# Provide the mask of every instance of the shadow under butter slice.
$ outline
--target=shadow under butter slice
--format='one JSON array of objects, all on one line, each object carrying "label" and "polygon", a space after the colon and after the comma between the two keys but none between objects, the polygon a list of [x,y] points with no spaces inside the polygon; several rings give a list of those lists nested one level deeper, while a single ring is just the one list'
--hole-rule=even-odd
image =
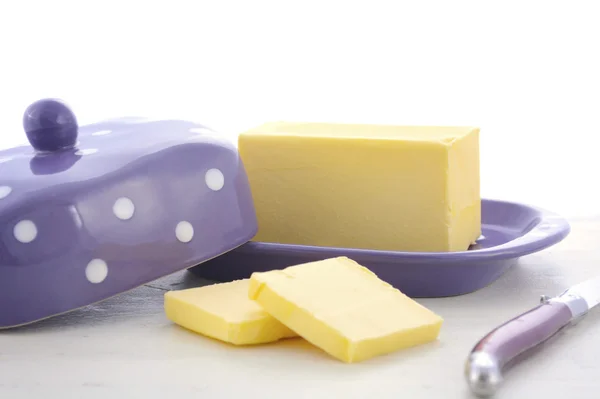
[{"label": "shadow under butter slice", "polygon": [[245,345],[269,343],[285,338],[297,336],[295,333],[267,313],[255,302],[248,298],[249,280],[245,279],[226,283],[215,284],[201,287],[169,292],[165,293],[164,302],[165,312],[168,319],[185,328],[200,334],[236,345]]},{"label": "shadow under butter slice", "polygon": [[289,267],[282,270],[252,274],[250,281],[249,297],[257,302],[270,314],[306,340],[338,359],[348,363],[355,362],[436,340],[439,334],[443,319],[379,278],[368,269],[345,257],[340,257]]}]

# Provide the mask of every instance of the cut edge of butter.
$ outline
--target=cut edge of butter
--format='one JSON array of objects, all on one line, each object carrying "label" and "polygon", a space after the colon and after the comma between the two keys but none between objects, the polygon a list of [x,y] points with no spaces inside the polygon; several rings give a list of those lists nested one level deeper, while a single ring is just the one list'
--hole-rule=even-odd
[{"label": "cut edge of butter", "polygon": [[[238,134],[238,141],[247,136],[272,136],[309,137],[326,139],[379,140],[409,141],[440,144],[446,146],[452,146],[455,142],[472,133],[480,133],[480,127],[473,125],[399,125],[368,123],[315,122],[289,121],[282,120],[266,122],[252,127]],[[421,137],[414,135],[413,131],[420,131]]]}]

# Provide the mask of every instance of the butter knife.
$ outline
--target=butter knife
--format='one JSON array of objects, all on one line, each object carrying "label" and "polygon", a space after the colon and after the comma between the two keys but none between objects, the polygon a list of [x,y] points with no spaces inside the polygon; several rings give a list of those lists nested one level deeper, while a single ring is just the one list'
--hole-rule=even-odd
[{"label": "butter knife", "polygon": [[512,360],[522,353],[535,347],[553,336],[562,329],[578,320],[594,307],[600,303],[600,276],[571,287],[556,297],[542,296],[538,306],[501,325],[490,332],[475,345],[467,359],[465,367],[465,376],[472,393],[482,397],[493,396],[503,381],[502,372]]}]

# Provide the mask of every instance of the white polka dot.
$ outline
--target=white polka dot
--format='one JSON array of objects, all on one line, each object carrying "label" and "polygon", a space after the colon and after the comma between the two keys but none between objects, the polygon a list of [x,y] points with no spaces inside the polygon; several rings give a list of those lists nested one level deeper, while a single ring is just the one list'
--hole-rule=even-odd
[{"label": "white polka dot", "polygon": [[96,149],[82,149],[84,150],[79,150],[74,154],[79,155],[90,155],[95,153],[99,151]]},{"label": "white polka dot", "polygon": [[224,185],[224,177],[222,172],[218,169],[213,168],[208,170],[205,175],[205,181],[207,185],[211,190],[215,191],[219,191]]},{"label": "white polka dot", "polygon": [[134,204],[131,199],[125,197],[121,197],[114,202],[113,208],[113,212],[117,218],[123,220],[127,220],[131,218],[134,214],[135,208]]},{"label": "white polka dot", "polygon": [[24,243],[30,243],[36,238],[37,234],[37,227],[32,221],[28,220],[22,220],[15,225],[13,232],[15,237],[19,242]]},{"label": "white polka dot", "polygon": [[182,221],[177,224],[175,232],[176,234],[177,239],[181,242],[186,243],[190,242],[193,238],[194,232],[193,226],[188,222],[186,221]]},{"label": "white polka dot", "polygon": [[206,128],[202,128],[198,127],[199,128],[191,128],[189,131],[193,133],[206,134],[213,134],[215,133],[211,130]]},{"label": "white polka dot", "polygon": [[112,133],[112,131],[110,130],[100,130],[102,131],[97,131],[91,134],[94,136],[99,136],[106,135]]},{"label": "white polka dot", "polygon": [[12,191],[12,188],[8,186],[0,186],[0,199],[6,198]]},{"label": "white polka dot", "polygon": [[108,267],[105,261],[101,259],[92,259],[88,264],[85,271],[86,277],[89,282],[96,284],[103,282],[107,276],[108,272]]}]

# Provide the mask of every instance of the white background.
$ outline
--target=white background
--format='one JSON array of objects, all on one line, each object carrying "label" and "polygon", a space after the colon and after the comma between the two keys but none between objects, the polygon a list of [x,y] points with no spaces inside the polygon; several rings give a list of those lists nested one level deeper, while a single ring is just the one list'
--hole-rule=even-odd
[{"label": "white background", "polygon": [[131,115],[158,117],[175,116],[205,123],[233,136],[236,132],[269,120],[319,120],[349,122],[413,124],[472,124],[481,127],[482,194],[486,197],[523,201],[571,216],[596,214],[598,201],[597,178],[600,162],[597,146],[600,79],[600,15],[592,1],[411,2],[389,1],[175,1],[19,1],[4,1],[0,7],[0,76],[1,144],[6,147],[24,141],[20,118],[27,104],[43,97],[60,97],[72,106],[82,124],[108,117]]},{"label": "white background", "polygon": [[[127,115],[187,118],[213,126],[234,138],[239,130],[271,120],[315,120],[370,123],[478,125],[481,129],[482,194],[486,197],[523,201],[572,217],[598,215],[600,75],[600,17],[598,1],[412,1],[285,1],[238,0],[192,1],[48,1],[0,0],[0,145],[7,147],[25,141],[20,122],[26,105],[42,97],[59,97],[71,104],[81,124]],[[463,362],[472,345],[489,330],[537,304],[539,294],[556,295],[569,286],[597,274],[600,257],[597,244],[599,218],[574,220],[572,234],[563,244],[528,257],[490,287],[466,296],[421,301],[446,319],[440,342],[354,367],[330,362],[308,346],[278,345],[244,351],[220,345],[177,328],[164,317],[161,289],[145,287],[24,331],[1,335],[0,396],[8,398],[58,397],[69,391],[79,398],[237,397],[250,395],[305,398],[370,397],[375,394],[392,398],[470,398],[462,377]],[[553,397],[598,398],[600,313],[594,313],[509,376],[502,398]],[[183,288],[167,280],[166,289]]]}]

